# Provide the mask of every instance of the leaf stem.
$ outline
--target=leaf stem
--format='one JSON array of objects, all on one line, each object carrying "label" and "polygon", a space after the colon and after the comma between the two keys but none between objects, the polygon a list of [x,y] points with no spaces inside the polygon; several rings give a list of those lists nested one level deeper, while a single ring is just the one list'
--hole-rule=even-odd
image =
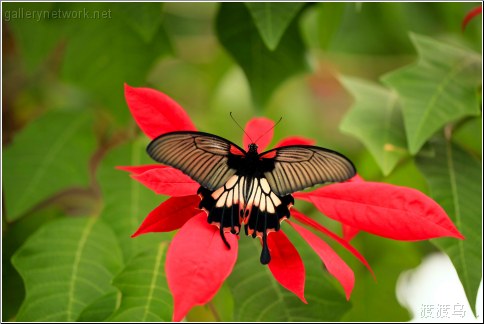
[{"label": "leaf stem", "polygon": [[213,305],[212,301],[211,301],[207,303],[207,307],[214,317],[215,321],[220,322],[221,322],[221,318],[220,315],[217,310],[215,306]]}]

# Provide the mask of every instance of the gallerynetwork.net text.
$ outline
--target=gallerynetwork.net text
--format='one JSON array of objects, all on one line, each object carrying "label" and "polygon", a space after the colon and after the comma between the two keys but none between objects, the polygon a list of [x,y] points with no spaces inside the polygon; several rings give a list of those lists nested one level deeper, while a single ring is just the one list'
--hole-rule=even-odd
[{"label": "gallerynetwork.net text", "polygon": [[25,19],[38,21],[46,19],[111,19],[111,10],[89,10],[85,8],[81,10],[32,10],[21,8],[14,10],[5,10],[3,13],[3,17],[5,21],[20,19]]}]

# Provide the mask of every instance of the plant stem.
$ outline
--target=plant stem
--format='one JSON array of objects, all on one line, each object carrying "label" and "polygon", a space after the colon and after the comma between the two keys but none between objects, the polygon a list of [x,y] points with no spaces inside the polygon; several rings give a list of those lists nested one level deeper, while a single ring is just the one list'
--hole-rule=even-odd
[{"label": "plant stem", "polygon": [[215,321],[220,322],[221,320],[221,318],[217,310],[213,304],[211,300],[210,302],[207,303],[207,305],[211,313],[213,314]]}]

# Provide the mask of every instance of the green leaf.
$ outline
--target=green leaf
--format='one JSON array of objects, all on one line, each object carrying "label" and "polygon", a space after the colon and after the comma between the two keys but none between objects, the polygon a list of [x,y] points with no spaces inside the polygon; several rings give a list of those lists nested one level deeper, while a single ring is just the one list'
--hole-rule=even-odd
[{"label": "green leaf", "polygon": [[27,71],[32,72],[36,69],[59,42],[61,38],[65,35],[65,28],[63,28],[64,21],[61,19],[49,19],[52,15],[54,3],[4,3],[2,7],[3,20],[7,22],[15,37],[15,41],[19,48],[19,50]]},{"label": "green leaf", "polygon": [[105,294],[111,287],[112,278],[120,270],[122,259],[115,237],[111,230],[96,218],[69,218],[55,221],[43,227],[32,236],[26,242],[13,257],[12,262],[23,278],[26,288],[26,298],[23,303],[16,319],[20,321],[75,321],[86,306],[90,304],[93,300]]},{"label": "green leaf", "polygon": [[374,83],[354,78],[342,77],[340,80],[344,86],[355,98],[355,102],[350,111],[346,114],[340,126],[341,130],[358,138],[369,149],[379,166],[385,176],[391,173],[391,172],[400,160],[407,155],[406,147],[407,147],[403,122],[398,97],[393,91]]},{"label": "green leaf", "polygon": [[82,322],[101,322],[107,319],[119,306],[121,298],[121,293],[114,288],[113,289],[100,297],[96,299],[83,310],[79,317],[77,321]]},{"label": "green leaf", "polygon": [[104,207],[101,214],[101,218],[110,225],[118,239],[126,262],[130,260],[130,258],[149,247],[154,247],[164,234],[160,233],[143,235],[132,239],[131,236],[141,224],[143,220],[148,214],[152,210],[160,204],[164,199],[162,196],[157,195],[130,177],[128,172],[115,169],[116,166],[124,165],[125,166],[148,164],[153,163],[147,154],[145,149],[148,141],[144,139],[138,139],[122,145],[110,151],[103,160],[98,170],[97,178],[99,182],[104,201]]},{"label": "green leaf", "polygon": [[[124,11],[124,4],[90,3],[69,3],[68,9],[76,11],[78,7],[93,12],[109,13],[109,18],[79,20],[69,26],[74,36],[70,38],[65,51],[65,55],[61,73],[64,79],[79,86],[85,90],[104,107],[108,109],[117,121],[126,123],[131,117],[125,103],[124,94],[124,82],[135,86],[144,84],[148,73],[156,59],[171,52],[171,45],[165,32],[161,25],[156,29],[155,35],[151,37],[151,41],[147,42],[143,39],[153,31],[144,32],[143,38],[139,32],[139,24],[136,24],[136,30],[132,27],[133,23],[127,23]],[[157,25],[156,21],[149,26]]]},{"label": "green leaf", "polygon": [[153,38],[156,34],[162,22],[162,3],[124,3],[118,4],[121,13],[122,13],[127,24],[131,26],[142,38],[147,43],[151,42]]},{"label": "green leaf", "polygon": [[9,223],[3,226],[2,245],[2,292],[3,296],[8,295],[8,298],[2,298],[2,321],[11,321],[16,315],[21,304],[25,297],[25,288],[19,273],[16,271],[11,262],[11,258],[17,250],[25,241],[28,237],[46,223],[65,215],[56,207],[51,207],[40,210],[37,210],[23,217],[12,223]]},{"label": "green leaf", "polygon": [[482,142],[483,138],[479,135],[482,134],[482,115],[479,116],[460,121],[453,129],[452,138],[454,143],[456,143],[467,151],[472,152],[477,156],[482,156]]},{"label": "green leaf", "polygon": [[481,55],[469,50],[442,43],[430,38],[414,34],[410,35],[419,55],[419,61],[416,63],[385,75],[382,80],[397,91],[402,101],[402,108],[410,153],[415,154],[432,135],[448,123],[463,117],[476,115],[480,112],[477,94],[478,88],[481,84]]},{"label": "green leaf", "polygon": [[76,112],[65,113],[55,112],[50,112],[32,122],[15,137],[13,143],[4,150],[4,186],[5,204],[7,211],[7,220],[11,221],[18,218],[34,206],[60,190],[70,186],[87,186],[89,182],[89,173],[88,166],[90,155],[94,152],[95,142],[91,119],[88,114]]},{"label": "green leaf", "polygon": [[25,288],[20,276],[11,263],[10,257],[14,251],[8,253],[10,247],[2,238],[2,260],[3,258],[2,267],[2,296],[8,296],[8,298],[2,298],[2,322],[14,321],[19,308],[25,297]]},{"label": "green leaf", "polygon": [[110,321],[119,322],[147,322],[145,321],[158,322],[162,321],[169,322],[172,318],[172,298],[168,287],[164,270],[164,263],[167,244],[165,242],[160,244],[154,249],[149,249],[134,257],[114,280],[114,285],[118,287],[122,293],[122,297],[120,307],[113,316],[109,318]]},{"label": "green leaf", "polygon": [[310,48],[320,48],[326,50],[329,48],[336,33],[340,27],[347,3],[327,2],[320,2],[313,6],[313,8],[305,11],[304,15],[300,18],[301,29],[304,36],[305,42]]},{"label": "green leaf", "polygon": [[346,3],[328,2],[318,3],[317,15],[318,13],[318,37],[320,48],[327,49],[337,30],[339,29],[345,9],[347,5]]},{"label": "green leaf", "polygon": [[272,51],[276,48],[282,36],[291,22],[304,5],[304,3],[283,3],[251,2],[245,4],[249,11],[261,37],[268,49]]},{"label": "green leaf", "polygon": [[[409,8],[409,3],[386,3],[382,2],[366,3],[348,3],[344,9],[339,26],[335,28],[335,32],[328,46],[328,51],[340,54],[346,54],[351,53],[356,54],[382,56],[394,54],[408,53],[411,48],[410,43],[406,36],[406,32],[416,24],[413,19],[410,24],[406,22],[405,12],[412,10],[412,13],[419,12],[418,8]],[[422,16],[429,21],[429,14],[425,12],[426,15],[419,15],[418,19]],[[334,13],[338,18],[338,10]],[[324,25],[324,20],[320,22]]]},{"label": "green leaf", "polygon": [[429,184],[431,196],[443,207],[466,240],[446,239],[431,240],[435,245],[449,256],[455,267],[462,283],[471,307],[475,314],[475,307],[477,291],[481,280],[482,271],[482,187],[479,179],[482,179],[482,166],[481,162],[453,143],[438,138],[432,145],[435,155],[431,156],[421,154],[417,156],[417,165]]},{"label": "green leaf", "polygon": [[248,80],[256,108],[262,109],[278,85],[294,74],[307,70],[307,63],[305,59],[305,47],[298,30],[297,22],[293,21],[287,29],[274,51],[269,50],[261,39],[246,7],[240,3],[222,3],[216,18],[216,28],[218,39],[225,48],[233,57],[243,70]]},{"label": "green leaf", "polygon": [[249,237],[242,237],[239,242],[239,253],[238,260],[234,269],[227,281],[228,286],[232,290],[236,307],[235,308],[234,320],[243,322],[256,321],[290,322],[295,321],[337,321],[349,309],[351,304],[347,302],[343,294],[336,289],[328,273],[323,272],[323,267],[319,258],[297,234],[292,228],[285,226],[284,231],[297,248],[304,262],[306,273],[305,294],[308,304],[304,304],[300,299],[280,285],[273,277],[268,267],[260,264],[259,258],[261,246],[258,239],[253,239]]}]

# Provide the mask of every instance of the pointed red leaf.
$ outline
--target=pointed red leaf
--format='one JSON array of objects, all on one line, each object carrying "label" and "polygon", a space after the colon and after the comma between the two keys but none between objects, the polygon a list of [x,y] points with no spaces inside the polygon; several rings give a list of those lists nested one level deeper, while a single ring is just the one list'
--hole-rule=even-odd
[{"label": "pointed red leaf", "polygon": [[129,172],[133,174],[141,174],[147,171],[149,171],[155,169],[165,168],[168,166],[157,164],[151,164],[151,165],[131,166],[116,166],[116,169],[125,171]]},{"label": "pointed red leaf", "polygon": [[[349,242],[361,231],[359,229],[342,223],[342,229],[343,239]],[[346,181],[349,182],[361,182],[365,181],[360,175],[356,174],[355,176],[348,180]]]},{"label": "pointed red leaf", "polygon": [[196,215],[206,213],[197,208],[200,202],[200,197],[197,195],[190,195],[192,196],[172,197],[162,203],[152,211],[148,215],[135,233],[130,237],[135,237],[142,234],[153,232],[169,232],[180,228],[190,219]]},{"label": "pointed red leaf", "polygon": [[353,177],[346,181],[349,182],[363,182],[366,180],[362,178],[359,174],[355,174]]},{"label": "pointed red leaf", "polygon": [[221,238],[218,228],[207,223],[206,215],[202,214],[191,218],[180,230],[172,241],[167,251],[166,268],[166,277],[174,299],[174,306],[173,321],[180,321],[194,305],[203,305],[212,299],[232,270],[237,258],[238,243],[235,235],[226,234],[226,238],[231,247],[227,249]]},{"label": "pointed red leaf", "polygon": [[290,136],[292,137],[287,137],[278,142],[275,146],[276,148],[279,147],[285,146],[300,145],[313,145],[317,142],[315,140],[297,136]]},{"label": "pointed red leaf", "polygon": [[243,148],[247,149],[248,145],[255,141],[258,146],[258,151],[261,152],[265,150],[271,141],[273,137],[273,127],[275,123],[272,120],[262,117],[252,119],[245,125],[245,133],[243,139]]},{"label": "pointed red leaf", "polygon": [[360,231],[359,229],[342,223],[342,228],[343,236],[344,240],[348,241],[348,242],[352,240]]},{"label": "pointed red leaf", "polygon": [[482,5],[474,8],[470,11],[468,13],[465,17],[462,22],[462,30],[464,31],[468,23],[475,17],[480,14],[482,14]]},{"label": "pointed red leaf", "polygon": [[329,273],[335,277],[340,282],[344,289],[347,299],[349,300],[354,285],[355,279],[353,271],[338,255],[329,245],[316,235],[303,227],[289,221],[288,222],[303,238],[307,242],[320,258],[325,265]]},{"label": "pointed red leaf", "polygon": [[347,242],[312,219],[298,211],[293,208],[291,210],[291,216],[298,221],[302,223],[312,227],[317,230],[328,236],[340,244],[350,252],[363,264],[364,264],[375,278],[373,271],[368,263],[364,257],[352,246]]},{"label": "pointed red leaf", "polygon": [[446,236],[458,238],[463,238],[441,206],[433,200],[419,191],[414,189],[384,183],[368,182],[347,182],[329,185],[308,193],[298,193],[295,197],[312,202],[323,214],[340,222],[377,235],[398,240],[423,240]]},{"label": "pointed red leaf", "polygon": [[165,167],[149,170],[140,174],[131,174],[131,177],[135,179],[156,193],[171,196],[184,196],[196,194],[197,191],[200,185],[189,177],[178,170],[171,167]]},{"label": "pointed red leaf", "polygon": [[135,88],[125,84],[125,97],[130,110],[135,120],[140,128],[148,137],[152,139],[160,135],[168,132],[186,130],[196,130],[196,129],[185,110],[176,102],[164,93],[148,88]]},{"label": "pointed red leaf", "polygon": [[305,272],[304,265],[299,254],[296,249],[283,232],[280,229],[279,231],[268,234],[268,245],[271,256],[271,260],[268,265],[275,279],[284,287],[295,294],[297,296],[306,304],[307,302],[304,296]]}]

